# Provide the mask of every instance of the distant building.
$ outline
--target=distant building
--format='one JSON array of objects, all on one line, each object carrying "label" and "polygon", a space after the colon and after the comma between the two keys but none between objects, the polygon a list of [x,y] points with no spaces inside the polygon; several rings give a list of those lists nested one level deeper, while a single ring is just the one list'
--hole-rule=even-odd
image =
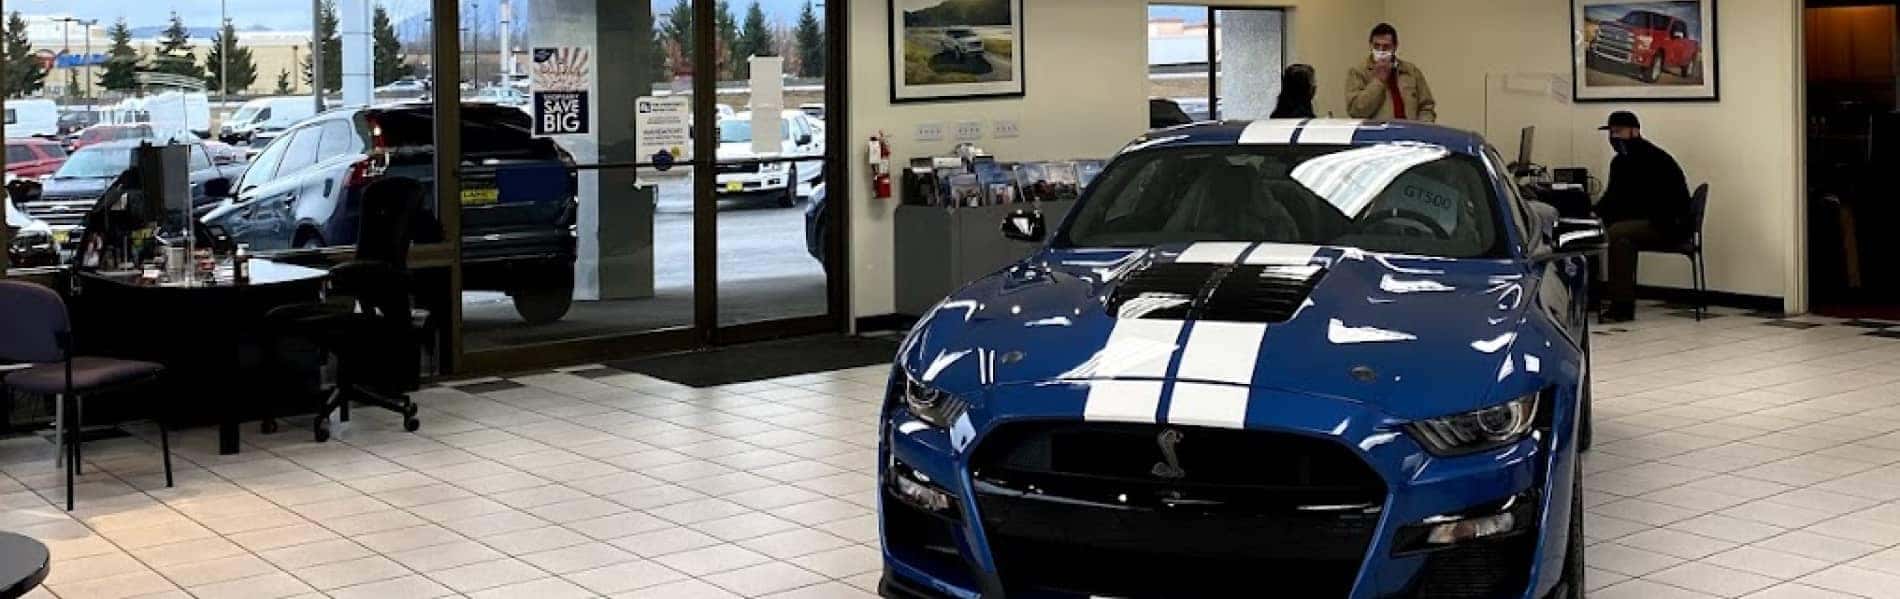
[{"label": "distant building", "polygon": [[[62,22],[68,15],[23,15],[33,50],[55,56],[54,69],[45,80],[45,96],[67,95],[68,69],[79,69],[81,92],[85,89],[88,65],[92,65],[92,76],[96,78],[100,64],[104,62],[111,44],[107,31],[111,23],[103,20],[90,28],[90,55],[87,56],[88,28],[78,23]],[[311,33],[307,31],[238,31],[237,46],[250,49],[256,69],[256,80],[246,90],[233,90],[234,95],[274,95],[279,73],[289,71],[292,93],[308,93],[311,87],[304,82],[302,60],[308,52]],[[208,35],[200,37],[195,35],[190,39],[196,59],[201,66],[215,39]],[[133,38],[132,46],[144,56],[149,56],[158,46],[157,35]],[[95,94],[104,94],[95,85]],[[149,28],[134,28],[143,32]]]}]

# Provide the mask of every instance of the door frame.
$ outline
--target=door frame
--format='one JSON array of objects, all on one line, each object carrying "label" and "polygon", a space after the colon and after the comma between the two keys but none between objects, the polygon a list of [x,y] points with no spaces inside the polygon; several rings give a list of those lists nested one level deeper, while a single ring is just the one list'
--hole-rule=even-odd
[{"label": "door frame", "polygon": [[[718,244],[718,210],[714,189],[717,139],[709,135],[694,136],[694,158],[682,164],[702,174],[693,177],[694,317],[690,326],[472,352],[465,350],[461,304],[462,285],[460,235],[448,234],[448,286],[448,332],[443,354],[444,374],[461,377],[701,349],[798,336],[849,331],[850,272],[847,259],[852,191],[847,165],[849,84],[847,64],[849,4],[836,0],[821,3],[826,42],[824,183],[826,188],[826,314],[723,326],[719,325]],[[435,107],[436,121],[436,173],[435,199],[446,231],[460,231],[460,164],[460,137],[459,127],[446,126],[459,120],[460,85],[436,85]],[[713,0],[689,0],[694,14],[692,60],[694,67],[692,111],[697,122],[716,122],[717,78],[698,76],[716,61],[716,6]],[[459,0],[432,0],[435,79],[460,82]],[[653,165],[643,163],[623,165],[585,165],[580,168],[627,168]],[[648,24],[655,18],[649,7]]]}]

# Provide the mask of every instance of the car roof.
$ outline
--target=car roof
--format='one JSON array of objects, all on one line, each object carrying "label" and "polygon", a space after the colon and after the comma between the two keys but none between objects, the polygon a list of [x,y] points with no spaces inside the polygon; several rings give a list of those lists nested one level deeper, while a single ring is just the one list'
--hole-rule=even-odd
[{"label": "car roof", "polygon": [[24,138],[5,138],[6,144],[25,145],[58,145],[58,142],[41,138],[29,137]]},{"label": "car roof", "polygon": [[[88,145],[80,149],[81,152],[92,150],[96,148],[104,150],[119,149],[132,149],[146,143],[165,141],[155,138],[144,138],[115,140]],[[204,145],[200,140],[169,140],[182,145]],[[164,145],[155,143],[154,145]]]},{"label": "car roof", "polygon": [[1488,145],[1480,134],[1451,127],[1411,121],[1375,121],[1344,119],[1277,119],[1256,121],[1234,120],[1195,123],[1150,132],[1130,143],[1122,152],[1155,148],[1246,145],[1344,145],[1357,146],[1404,142],[1425,143],[1441,146],[1451,151],[1471,156],[1481,156]]}]

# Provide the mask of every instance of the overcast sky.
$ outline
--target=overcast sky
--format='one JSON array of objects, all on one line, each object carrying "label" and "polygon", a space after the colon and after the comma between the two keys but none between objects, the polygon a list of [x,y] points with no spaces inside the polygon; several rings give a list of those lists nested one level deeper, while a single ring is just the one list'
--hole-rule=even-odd
[{"label": "overcast sky", "polygon": [[[96,18],[108,23],[124,16],[133,27],[164,25],[174,10],[180,13],[189,26],[211,26],[216,24],[220,9],[220,0],[5,0],[5,10],[33,14],[70,14],[83,19]],[[310,0],[225,0],[229,15],[242,29],[257,26],[281,30],[308,30],[311,26]],[[807,0],[758,0],[772,21],[787,23],[794,21]],[[380,0],[396,20],[401,21],[428,12],[429,0]],[[464,4],[464,20],[475,12],[490,28],[497,18],[499,0],[477,0],[473,12]],[[651,0],[657,12],[669,9],[680,0]],[[531,0],[514,0],[518,15],[525,16]],[[742,14],[751,0],[732,0],[733,11]]]}]

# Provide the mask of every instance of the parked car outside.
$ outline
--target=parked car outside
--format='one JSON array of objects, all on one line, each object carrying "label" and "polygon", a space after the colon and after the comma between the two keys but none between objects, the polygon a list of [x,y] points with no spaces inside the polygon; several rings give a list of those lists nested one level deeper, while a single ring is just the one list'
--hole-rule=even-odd
[{"label": "parked car outside", "polygon": [[1637,10],[1627,13],[1617,21],[1598,21],[1590,48],[1589,60],[1593,64],[1607,63],[1632,70],[1645,82],[1653,83],[1659,80],[1667,69],[1673,69],[1684,78],[1697,78],[1701,66],[1699,42],[1694,38],[1685,21],[1679,18],[1651,11]]},{"label": "parked car outside", "polygon": [[253,99],[241,105],[235,114],[221,123],[218,138],[225,143],[253,145],[261,137],[265,140],[305,119],[315,116],[317,112],[313,99],[307,97],[273,97]]},{"label": "parked car outside", "polygon": [[12,199],[12,191],[17,185],[10,179],[4,189],[4,221],[9,233],[6,257],[11,268],[22,268],[56,266],[60,259],[59,249],[49,225],[43,221],[34,218],[17,208]]},{"label": "parked car outside", "polygon": [[[77,242],[83,232],[83,218],[96,204],[110,185],[124,172],[134,166],[136,148],[146,143],[163,143],[149,139],[112,141],[91,145],[73,154],[61,168],[44,181],[39,199],[32,201],[23,201],[19,207],[31,216],[46,221],[53,229],[55,240],[63,247]],[[209,211],[218,200],[205,192],[207,181],[235,176],[242,169],[215,164],[203,142],[189,138],[181,141],[188,147],[187,154],[193,211],[201,215]]]},{"label": "parked car outside", "polygon": [[[381,177],[405,177],[433,185],[433,114],[428,104],[406,103],[331,110],[296,126],[265,147],[230,187],[233,193],[202,219],[208,225],[219,225],[236,241],[261,251],[347,246],[356,243],[364,189]],[[569,309],[573,296],[576,249],[577,187],[571,155],[550,140],[533,136],[531,117],[517,108],[466,102],[461,108],[464,161],[475,166],[462,175],[462,250],[464,289],[507,292],[519,314],[532,324],[559,321]],[[422,227],[440,237],[440,227]]]},{"label": "parked car outside", "polygon": [[59,117],[58,108],[54,101],[46,99],[12,99],[4,102],[4,124],[7,135],[18,137],[41,137],[50,138],[59,135]]},{"label": "parked car outside", "polygon": [[[803,111],[783,110],[779,120],[780,148],[778,152],[757,153],[753,147],[755,133],[753,112],[742,112],[718,122],[719,144],[715,169],[715,192],[719,196],[764,195],[775,198],[781,207],[791,207],[797,205],[801,185],[817,183],[822,177],[824,149],[824,140],[817,127]],[[779,158],[811,158],[794,162],[748,162]]]},{"label": "parked car outside", "polygon": [[12,138],[6,140],[6,172],[17,177],[29,179],[36,179],[52,174],[67,160],[67,154],[64,148],[56,142],[40,138]]},{"label": "parked car outside", "polygon": [[100,124],[85,128],[70,138],[67,145],[69,151],[75,152],[90,145],[114,141],[154,138],[157,134],[153,127],[147,124],[136,123],[134,124]]},{"label": "parked car outside", "polygon": [[955,292],[924,314],[901,345],[886,388],[877,458],[884,597],[1225,597],[1584,597],[1583,459],[1590,432],[1586,255],[1605,248],[1600,222],[1559,220],[1554,208],[1521,200],[1496,151],[1477,134],[1426,124],[1280,120],[1196,124],[1137,139],[1112,161],[1053,233],[1043,215],[1028,208],[1005,217],[1006,238],[1044,244],[1035,254]]},{"label": "parked car outside", "polygon": [[808,254],[828,269],[829,264],[826,260],[826,251],[828,231],[828,222],[826,216],[828,196],[825,183],[821,181],[814,186],[805,211],[805,229]]},{"label": "parked car outside", "polygon": [[88,108],[76,108],[61,112],[58,117],[58,136],[68,136],[93,125],[99,124],[101,116],[98,111]]}]

